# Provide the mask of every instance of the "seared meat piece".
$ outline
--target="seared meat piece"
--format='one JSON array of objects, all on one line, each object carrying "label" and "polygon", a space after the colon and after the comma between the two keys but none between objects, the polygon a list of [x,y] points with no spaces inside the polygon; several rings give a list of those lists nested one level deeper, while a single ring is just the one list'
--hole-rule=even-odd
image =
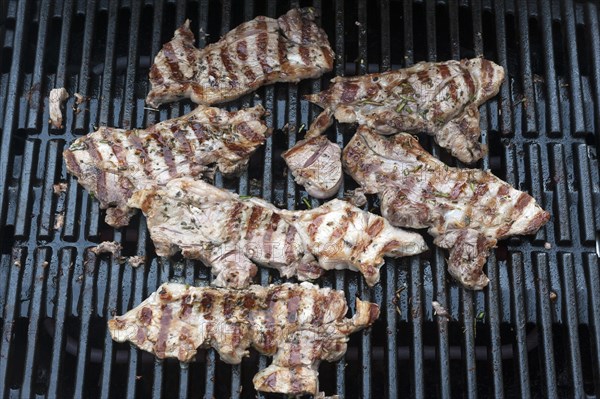
[{"label": "seared meat piece", "polygon": [[217,42],[200,50],[194,47],[194,36],[189,28],[189,20],[176,31],[173,40],[166,43],[156,57],[149,76],[152,88],[146,100],[148,104],[154,106],[184,98],[190,98],[193,102],[201,104],[214,104],[233,100],[264,85],[280,82],[297,82],[303,79],[318,77],[332,69],[334,54],[329,44],[326,33],[315,24],[315,12],[313,8],[291,9],[287,14],[277,19],[260,16],[239,26],[228,33]]},{"label": "seared meat piece", "polygon": [[64,126],[62,124],[63,120],[62,110],[63,106],[63,102],[69,98],[69,95],[66,89],[61,87],[62,88],[56,88],[51,90],[49,96],[49,112],[50,122],[53,128],[61,129]]},{"label": "seared meat piece", "polygon": [[212,347],[218,351],[223,361],[232,364],[239,364],[249,353],[248,348],[253,347],[262,354],[274,357],[273,363],[254,377],[254,385],[257,390],[297,395],[318,393],[318,367],[321,360],[332,362],[340,359],[346,351],[349,334],[368,327],[379,317],[379,307],[375,304],[356,299],[356,314],[350,319],[344,318],[348,310],[343,292],[319,287],[306,282],[301,284],[286,284],[263,287],[254,285],[244,290],[236,290],[208,287],[192,287],[180,284],[166,283],[138,306],[125,314],[109,321],[108,325],[112,338],[119,342],[130,342],[162,359],[172,357],[184,362],[192,361],[199,348]]},{"label": "seared meat piece", "polygon": [[379,269],[384,262],[385,255],[394,257],[417,254],[427,249],[421,235],[392,227],[384,218],[371,214],[340,200],[334,200],[314,209],[303,211],[289,211],[279,209],[258,198],[241,199],[237,195],[204,182],[187,178],[172,180],[163,187],[139,191],[132,196],[128,205],[142,209],[147,218],[148,227],[158,255],[167,256],[181,250],[184,257],[200,260],[210,267],[216,276],[215,285],[239,288],[247,287],[257,270],[255,263],[267,267],[278,269],[281,275],[287,277],[295,276],[302,280],[318,278],[324,270],[337,269],[349,269],[362,272],[369,286],[379,282]]},{"label": "seared meat piece", "polygon": [[429,233],[435,237],[434,244],[450,250],[449,272],[467,288],[481,289],[487,285],[488,279],[482,270],[490,249],[494,247],[497,240],[514,235],[534,233],[549,220],[550,215],[540,207],[530,195],[515,189],[489,172],[472,169],[461,169],[449,167],[426,152],[415,138],[408,134],[400,134],[390,137],[384,137],[362,125],[343,152],[344,168],[362,187],[366,193],[378,194],[381,201],[381,213],[395,226],[418,228],[429,228]]},{"label": "seared meat piece", "polygon": [[306,191],[312,196],[316,198],[328,198],[333,196],[338,190],[341,184],[343,177],[341,162],[341,150],[338,145],[329,141],[326,136],[318,136],[313,138],[300,141],[292,148],[282,154],[290,172],[293,174],[297,183],[305,186]]},{"label": "seared meat piece", "polygon": [[466,163],[472,163],[483,157],[488,149],[479,142],[480,132],[478,107],[490,98],[496,95],[504,78],[504,69],[490,61],[478,58],[468,60],[433,63],[419,63],[409,68],[382,73],[351,77],[335,77],[328,89],[320,93],[307,96],[309,100],[325,108],[325,112],[311,128],[309,135],[318,134],[327,124],[326,120],[331,113],[339,122],[350,123],[358,122],[386,135],[401,132],[415,132],[424,131],[433,136],[438,144],[448,150],[454,156]]},{"label": "seared meat piece", "polygon": [[231,112],[215,108],[200,106],[189,114],[159,123],[144,130],[139,129],[129,130],[102,127],[97,131],[75,140],[63,154],[69,172],[78,177],[80,183],[98,199],[102,208],[108,208],[106,220],[109,225],[116,227],[127,225],[133,211],[127,205],[127,201],[136,190],[162,185],[176,176],[210,177],[215,166],[227,175],[238,173],[246,167],[250,156],[265,140],[270,133],[263,119],[264,112],[262,106]]}]

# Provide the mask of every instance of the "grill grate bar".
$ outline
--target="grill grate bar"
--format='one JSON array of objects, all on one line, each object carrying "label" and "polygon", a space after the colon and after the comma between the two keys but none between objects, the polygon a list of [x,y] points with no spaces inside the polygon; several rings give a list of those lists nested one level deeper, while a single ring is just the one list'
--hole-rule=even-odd
[{"label": "grill grate bar", "polygon": [[[449,321],[446,317],[437,316],[437,326],[438,340],[436,349],[439,369],[439,380],[438,393],[440,398],[451,398],[451,392],[450,363],[449,348],[448,325]],[[435,281],[434,284],[434,299],[447,309],[450,309],[446,292],[447,287],[445,277],[446,271],[444,265],[444,258],[441,251],[435,251],[435,256],[432,263],[435,265],[434,270]]]},{"label": "grill grate bar", "polygon": [[[88,97],[91,93],[89,88],[91,51],[92,51],[96,9],[96,0],[91,0],[87,2],[82,53],[82,61],[79,74],[78,89],[81,94]],[[75,130],[85,131],[87,130],[86,119],[87,112],[80,112],[75,119]]]},{"label": "grill grate bar", "polygon": [[583,389],[582,368],[579,341],[577,309],[577,295],[573,273],[574,265],[573,255],[568,253],[559,254],[559,263],[562,270],[562,274],[564,291],[564,297],[566,312],[566,318],[568,334],[568,340],[567,344],[568,352],[568,361],[570,368],[570,376],[572,383],[573,397],[582,397],[586,395]]},{"label": "grill grate bar", "polygon": [[[2,132],[13,132],[13,129],[16,125],[15,117],[17,114],[18,94],[21,72],[22,57],[24,49],[18,44],[26,42],[27,38],[26,22],[27,11],[29,7],[29,2],[24,0],[17,3],[15,31],[13,41],[13,49],[4,112]],[[8,190],[10,167],[10,158],[13,142],[13,134],[3,134],[1,139],[0,156],[0,222],[3,226],[5,222],[5,210],[8,206]]]},{"label": "grill grate bar", "polygon": [[412,393],[415,398],[423,398],[425,394],[424,378],[423,371],[424,367],[423,350],[423,318],[422,291],[421,289],[423,277],[420,264],[417,259],[410,259],[410,278],[411,282],[409,294],[411,298],[410,303],[410,311],[409,318],[412,329],[412,349],[411,353],[413,369],[413,383],[414,385]]},{"label": "grill grate bar", "polygon": [[529,265],[524,265],[522,253],[515,253],[512,257],[511,273],[512,275],[512,288],[514,295],[514,317],[516,328],[517,355],[519,376],[520,396],[526,398],[531,396],[529,384],[529,367],[527,359],[526,336],[527,334],[525,330],[526,320],[524,305],[523,274],[523,268]]},{"label": "grill grate bar", "polygon": [[42,308],[41,304],[42,300],[42,292],[45,284],[36,283],[38,279],[45,281],[45,275],[49,259],[49,248],[41,248],[36,251],[35,257],[36,271],[34,276],[33,291],[31,301],[29,324],[27,334],[27,347],[24,366],[24,374],[22,383],[21,398],[29,398],[33,396],[34,387],[33,384],[34,374],[36,370],[33,366],[35,362],[36,353],[38,349],[38,344],[40,321],[40,312]]},{"label": "grill grate bar", "polygon": [[539,7],[541,11],[540,16],[540,26],[542,33],[542,45],[544,49],[544,71],[546,90],[546,96],[545,100],[548,105],[547,108],[546,118],[549,124],[546,130],[551,134],[560,134],[560,113],[559,109],[556,71],[555,64],[554,43],[553,39],[551,7],[547,7],[542,0]]},{"label": "grill grate bar", "polygon": [[538,253],[535,258],[538,279],[540,283],[537,299],[540,305],[540,319],[541,325],[539,328],[542,348],[544,353],[542,360],[544,367],[545,396],[554,398],[558,397],[556,382],[556,369],[554,360],[555,358],[553,343],[553,334],[551,325],[552,321],[551,311],[549,279],[548,272],[548,257],[542,253]]},{"label": "grill grate bar", "polygon": [[532,134],[537,131],[535,109],[533,81],[531,65],[531,58],[528,17],[528,7],[527,2],[523,2],[517,9],[518,31],[520,47],[521,72],[523,92],[523,97],[519,103],[519,107],[521,111],[525,116],[525,125],[526,133]]},{"label": "grill grate bar", "polygon": [[585,122],[583,112],[583,106],[581,84],[581,78],[579,69],[577,43],[576,44],[575,13],[574,6],[572,0],[560,1],[561,6],[561,10],[564,32],[564,36],[568,42],[566,46],[568,61],[569,86],[570,94],[570,108],[572,128],[571,131],[578,134],[585,132]]},{"label": "grill grate bar", "polygon": [[65,345],[65,335],[63,331],[64,322],[65,323],[68,295],[60,294],[68,292],[69,281],[71,277],[71,264],[74,262],[77,255],[73,249],[68,248],[61,251],[59,256],[61,273],[58,273],[60,277],[58,283],[56,308],[53,336],[52,357],[50,365],[50,372],[48,390],[48,398],[62,396],[60,387],[62,383],[60,379]]},{"label": "grill grate bar", "polygon": [[599,332],[600,328],[600,305],[598,295],[600,291],[600,275],[598,272],[598,257],[594,254],[588,254],[584,259],[587,272],[588,288],[588,292],[592,293],[589,305],[590,307],[590,324],[594,334],[590,338],[592,342],[592,347],[594,350],[592,354],[594,367],[593,370],[593,375],[595,390],[597,397],[600,390],[600,387],[598,381],[600,381],[600,353],[597,348],[600,348],[600,336]]},{"label": "grill grate bar", "polygon": [[[496,42],[498,62],[506,71],[509,71],[508,67],[506,38],[505,17],[505,9],[504,0],[498,0],[494,2],[495,12],[495,20]],[[501,87],[499,95],[499,100],[501,111],[500,117],[501,121],[500,130],[502,134],[509,134],[513,131],[512,114],[512,106],[510,98],[509,78],[505,80]]]},{"label": "grill grate bar", "polygon": [[81,311],[80,316],[81,320],[80,327],[81,331],[78,342],[77,351],[77,356],[75,374],[75,385],[74,397],[83,397],[86,395],[85,390],[85,382],[88,360],[88,339],[91,315],[92,311],[92,295],[94,284],[93,270],[98,268],[98,263],[96,257],[91,253],[86,251],[84,256],[85,260],[83,266],[83,294],[81,300]]},{"label": "grill grate bar", "polygon": [[48,27],[48,22],[50,11],[50,6],[51,2],[44,2],[40,5],[39,16],[36,55],[34,63],[33,76],[32,82],[29,91],[30,95],[29,99],[28,120],[28,128],[33,129],[37,128],[39,119],[38,111],[42,109],[41,104],[42,100],[41,96],[44,76],[44,51],[46,47],[46,42]]}]

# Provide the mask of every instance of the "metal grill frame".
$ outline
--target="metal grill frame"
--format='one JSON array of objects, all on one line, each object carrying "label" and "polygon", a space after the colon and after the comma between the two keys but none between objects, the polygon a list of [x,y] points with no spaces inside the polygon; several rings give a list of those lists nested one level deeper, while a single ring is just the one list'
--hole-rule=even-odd
[{"label": "metal grill frame", "polygon": [[[331,272],[319,284],[345,290],[352,310],[357,296],[381,304],[382,316],[372,329],[351,337],[348,353],[340,363],[321,365],[321,388],[344,397],[520,397],[579,397],[600,395],[600,283],[598,255],[600,220],[600,195],[597,147],[600,124],[600,7],[596,2],[483,0],[358,1],[313,1],[336,53],[335,72],[315,81],[266,87],[229,105],[233,109],[261,103],[271,112],[266,122],[277,130],[251,161],[250,170],[232,182],[217,175],[217,184],[291,208],[299,208],[306,194],[284,170],[279,154],[300,139],[299,125],[308,125],[319,110],[302,99],[302,95],[320,90],[332,76],[382,71],[419,62],[483,55],[505,67],[509,74],[498,96],[481,107],[483,141],[490,146],[490,154],[479,165],[531,194],[552,214],[552,221],[535,236],[502,242],[486,263],[491,285],[482,292],[464,291],[448,278],[443,251],[435,248],[426,256],[387,262],[382,272],[382,283],[370,290],[355,273]],[[255,354],[236,367],[223,364],[213,350],[199,352],[198,361],[187,367],[171,361],[157,362],[149,355],[110,340],[105,320],[132,307],[167,280],[206,285],[210,280],[209,270],[191,261],[181,262],[155,258],[143,217],[136,217],[127,229],[113,230],[104,225],[98,205],[67,173],[60,154],[66,143],[92,130],[93,126],[142,127],[191,111],[190,103],[174,103],[152,113],[144,109],[149,62],[186,17],[192,20],[199,47],[214,41],[244,20],[260,15],[276,17],[300,2],[209,0],[183,2],[127,0],[9,1],[0,3],[0,250],[0,397],[228,397],[255,397],[250,380],[270,360]],[[73,113],[74,96],[67,101],[65,130],[51,130],[48,125],[47,95],[53,86],[91,96],[84,112]],[[105,238],[123,242],[126,255],[148,255],[151,261],[136,270],[106,257],[97,258],[87,250]],[[353,127],[336,124],[329,137],[344,146],[353,132]],[[451,321],[433,315],[431,300],[442,302],[453,316]],[[425,136],[421,141],[434,155],[455,163]],[[262,284],[282,280],[262,268],[259,279]],[[67,192],[55,196],[52,185],[67,181]],[[53,227],[57,214],[64,214],[64,227],[55,231]],[[347,178],[345,188],[355,185]]]}]

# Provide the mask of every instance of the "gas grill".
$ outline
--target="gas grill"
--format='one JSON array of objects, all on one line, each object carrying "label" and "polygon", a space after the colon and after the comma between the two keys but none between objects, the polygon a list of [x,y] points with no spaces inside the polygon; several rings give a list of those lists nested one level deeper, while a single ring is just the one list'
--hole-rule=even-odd
[{"label": "gas grill", "polygon": [[[231,110],[261,103],[270,111],[267,121],[276,130],[264,146],[252,158],[249,170],[236,180],[216,176],[216,183],[245,195],[259,196],[282,207],[303,209],[307,195],[287,173],[280,154],[302,137],[302,125],[308,126],[319,110],[301,97],[326,87],[331,77],[397,69],[419,62],[484,56],[502,65],[508,73],[499,95],[481,107],[483,140],[491,152],[479,165],[535,197],[553,218],[537,235],[501,241],[485,266],[491,282],[483,292],[464,291],[447,275],[444,254],[427,238],[431,250],[423,256],[386,262],[380,284],[370,290],[356,273],[330,272],[318,284],[345,290],[351,309],[357,296],[380,303],[383,315],[370,330],[351,336],[347,354],[339,363],[321,363],[320,374],[321,390],[347,397],[594,397],[600,395],[600,273],[599,269],[600,183],[597,156],[600,121],[600,7],[597,2],[552,1],[378,1],[216,1],[9,0],[0,2],[0,212],[0,397],[14,398],[177,397],[254,398],[251,377],[271,360],[254,352],[238,366],[224,365],[213,350],[200,350],[195,363],[159,362],[149,354],[111,340],[105,321],[130,309],[167,280],[199,285],[210,283],[210,271],[197,262],[156,257],[143,217],[136,216],[128,227],[117,231],[105,225],[97,203],[67,172],[60,153],[70,141],[102,125],[130,128],[143,127],[190,111],[194,104],[179,101],[157,111],[145,108],[144,98],[149,89],[148,70],[154,56],[187,17],[201,47],[216,40],[235,26],[258,15],[279,16],[294,6],[314,5],[336,53],[335,71],[318,80],[268,86],[227,105]],[[123,243],[123,256],[146,255],[146,265],[135,268],[105,256],[96,256],[88,250],[106,239]],[[71,95],[65,107],[65,129],[50,129],[47,97],[52,88],[65,86]],[[336,124],[328,136],[342,145],[348,142],[355,128]],[[427,137],[420,138],[425,147],[449,164],[457,164]],[[450,319],[434,315],[431,304],[436,299],[452,314]],[[262,268],[258,278],[263,285],[283,280]],[[73,94],[78,92],[90,99],[77,107]],[[340,194],[357,186],[348,177]],[[66,191],[54,193],[54,185],[66,181]]]}]

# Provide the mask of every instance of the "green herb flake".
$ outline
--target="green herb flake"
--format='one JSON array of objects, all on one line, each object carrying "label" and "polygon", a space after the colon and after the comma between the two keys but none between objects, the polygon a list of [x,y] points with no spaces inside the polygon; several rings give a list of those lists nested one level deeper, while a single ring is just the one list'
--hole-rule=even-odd
[{"label": "green herb flake", "polygon": [[384,104],[381,102],[374,101],[370,100],[364,100],[360,102],[360,104],[365,105],[383,106]]},{"label": "green herb flake", "polygon": [[312,206],[309,200],[307,199],[309,198],[304,197],[303,199],[302,197],[302,202],[306,205],[308,209],[312,209]]},{"label": "green herb flake", "polygon": [[75,141],[69,148],[69,150],[72,151],[87,150],[88,148],[87,144],[83,142],[81,142]]},{"label": "green herb flake", "polygon": [[396,108],[395,110],[397,113],[401,113],[406,105],[407,104],[406,101],[402,101]]},{"label": "green herb flake", "polygon": [[477,315],[476,318],[479,322],[480,321],[484,320],[485,316],[485,312],[484,311],[480,311]]},{"label": "green herb flake", "polygon": [[435,192],[433,194],[438,197],[450,198],[450,194],[437,191],[433,191]]}]

